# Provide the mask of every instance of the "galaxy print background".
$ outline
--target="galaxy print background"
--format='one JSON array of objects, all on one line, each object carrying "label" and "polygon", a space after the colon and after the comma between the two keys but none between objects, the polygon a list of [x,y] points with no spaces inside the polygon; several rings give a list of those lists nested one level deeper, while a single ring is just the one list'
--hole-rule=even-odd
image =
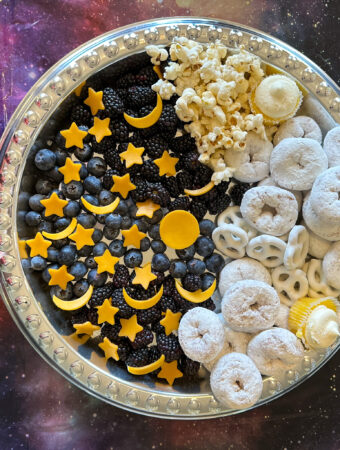
[{"label": "galaxy print background", "polygon": [[[340,353],[315,375],[301,386],[277,401],[240,415],[205,421],[176,421],[148,418],[123,411],[94,399],[69,383],[43,361],[30,346],[18,330],[0,300],[0,449],[76,450],[111,449],[117,450],[140,449],[263,449],[340,449],[340,440],[338,390],[340,386]],[[337,0],[164,0],[0,0],[0,134],[14,110],[27,91],[48,68],[67,53],[87,40],[116,27],[151,18],[181,15],[205,16],[226,19],[261,29],[291,44],[315,61],[339,84],[340,78],[339,43],[340,39],[340,6]]]}]

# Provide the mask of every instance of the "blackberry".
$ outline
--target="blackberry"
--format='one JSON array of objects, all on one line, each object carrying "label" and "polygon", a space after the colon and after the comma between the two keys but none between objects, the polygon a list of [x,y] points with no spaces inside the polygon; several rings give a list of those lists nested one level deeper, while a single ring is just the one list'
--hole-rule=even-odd
[{"label": "blackberry", "polygon": [[118,351],[119,360],[125,362],[131,352],[131,347],[129,343],[128,339],[122,339],[122,341],[118,343],[118,348],[117,353]]},{"label": "blackberry", "polygon": [[162,284],[164,280],[165,276],[163,272],[155,271],[153,271],[154,275],[156,275],[157,278],[151,281],[150,286],[158,286]]},{"label": "blackberry", "polygon": [[129,318],[137,312],[127,304],[123,296],[123,294],[122,289],[117,289],[113,291],[112,296],[112,306],[119,308],[119,310],[117,313],[118,316],[126,319]]},{"label": "blackberry", "polygon": [[128,366],[137,367],[141,367],[147,365],[149,361],[149,353],[148,348],[140,348],[142,349],[135,350],[131,352],[128,356],[126,360],[126,365]]},{"label": "blackberry", "polygon": [[182,192],[182,190],[176,178],[177,177],[164,177],[164,179],[162,181],[163,186],[166,188],[172,198],[177,198]]},{"label": "blackberry", "polygon": [[151,104],[151,105],[155,105],[156,101],[156,92],[149,87],[135,86],[129,88],[127,92],[127,99],[129,107],[133,109],[139,109],[143,106]]},{"label": "blackberry", "polygon": [[121,329],[121,327],[120,323],[115,323],[117,324],[112,325],[105,323],[101,329],[101,336],[106,337],[112,342],[118,341],[122,339],[123,338],[119,337],[119,333]]},{"label": "blackberry", "polygon": [[200,163],[195,171],[194,180],[193,179],[194,184],[202,187],[209,183],[211,179],[213,172],[208,166],[201,163]]},{"label": "blackberry", "polygon": [[195,216],[198,221],[201,221],[207,212],[208,210],[207,206],[202,202],[197,200],[193,200],[190,205],[190,212]]},{"label": "blackberry", "polygon": [[171,296],[175,293],[173,292],[177,292],[175,285],[175,280],[169,275],[164,279],[163,286],[163,294],[164,296],[173,297]]},{"label": "blackberry", "polygon": [[160,183],[156,183],[150,183],[148,187],[148,198],[150,199],[155,203],[159,204],[160,206],[165,207],[169,205],[171,199],[169,194],[165,187]]},{"label": "blackberry", "polygon": [[[163,131],[164,130],[160,130],[158,126],[158,121],[157,123],[147,128],[139,129],[139,135],[143,138],[149,138],[155,135],[160,133],[160,131],[161,131],[163,136]],[[138,117],[143,117],[147,115],[154,109],[154,105],[147,105],[138,110]]]},{"label": "blackberry", "polygon": [[137,317],[138,323],[144,326],[144,325],[151,324],[155,322],[160,321],[162,317],[161,312],[161,311],[158,307],[158,305],[148,309],[142,310],[138,310],[137,313]]},{"label": "blackberry", "polygon": [[178,312],[178,308],[173,298],[165,296],[162,296],[159,303],[159,308],[160,306],[161,311],[165,313],[168,309],[172,311],[173,312]]},{"label": "blackberry", "polygon": [[91,113],[88,108],[83,105],[77,105],[72,108],[72,109],[70,118],[71,122],[75,122],[78,126],[82,125],[89,126],[91,125],[91,121],[92,117]]},{"label": "blackberry", "polygon": [[147,180],[151,182],[158,182],[162,179],[159,175],[159,169],[157,165],[151,160],[145,160],[143,164],[140,169],[141,176],[145,178]]},{"label": "blackberry", "polygon": [[148,347],[149,359],[149,364],[153,363],[154,362],[160,358],[161,354],[159,350],[156,345],[155,345]]},{"label": "blackberry", "polygon": [[216,308],[216,306],[213,300],[211,299],[209,299],[205,301],[200,304],[201,307],[208,309],[212,311],[214,311]]},{"label": "blackberry", "polygon": [[148,345],[153,341],[153,334],[151,330],[147,329],[143,329],[143,330],[137,333],[133,342],[131,342],[131,345],[134,350],[139,349]]},{"label": "blackberry", "polygon": [[176,179],[178,183],[178,185],[182,192],[185,190],[183,189],[189,189],[193,188],[193,175],[186,171],[181,171],[181,172],[177,174]]},{"label": "blackberry", "polygon": [[106,163],[113,169],[122,174],[125,172],[125,167],[121,160],[119,153],[119,150],[114,148],[110,148],[112,149],[106,151],[103,156]]},{"label": "blackberry", "polygon": [[158,76],[153,69],[153,66],[149,65],[142,68],[135,76],[135,82],[137,85],[144,86],[150,86],[158,81]]},{"label": "blackberry", "polygon": [[245,183],[237,183],[233,185],[229,191],[229,193],[230,197],[234,204],[235,205],[241,205],[241,202],[246,191],[250,189],[252,187],[251,184]]},{"label": "blackberry", "polygon": [[180,136],[176,137],[171,140],[170,142],[170,146],[173,151],[179,155],[185,154],[185,153],[189,152],[193,152],[197,151],[196,142],[195,144],[195,139],[190,136],[191,135],[187,133]]},{"label": "blackberry", "polygon": [[113,275],[112,282],[114,288],[119,288],[126,287],[129,283],[129,271],[127,267],[123,265],[119,264],[115,266],[115,274]]},{"label": "blackberry", "polygon": [[180,359],[179,367],[183,374],[189,378],[193,378],[196,377],[200,368],[200,363],[196,361],[191,360],[191,359],[184,355],[180,358]]},{"label": "blackberry", "polygon": [[119,89],[126,89],[135,84],[136,80],[135,79],[135,75],[131,73],[126,73],[126,74],[122,76],[119,78],[118,79],[115,84],[115,87]]},{"label": "blackberry", "polygon": [[105,111],[104,111],[107,115],[108,117],[113,118],[117,117],[119,115],[123,114],[124,110],[124,104],[120,97],[116,91],[110,87],[108,87],[103,90],[103,96],[102,100],[105,107]]},{"label": "blackberry", "polygon": [[139,177],[133,178],[133,182],[137,188],[132,191],[131,192],[131,196],[135,203],[136,202],[142,202],[147,200],[148,198],[148,188],[149,190],[148,184],[145,180]]},{"label": "blackberry", "polygon": [[145,151],[148,155],[149,157],[153,159],[160,158],[162,155],[164,151],[168,149],[168,146],[165,140],[159,135],[155,135],[147,139],[145,139],[144,144]]},{"label": "blackberry", "polygon": [[88,310],[88,314],[87,316],[89,321],[93,324],[97,325],[98,321],[98,312],[96,308],[91,308]]},{"label": "blackberry", "polygon": [[89,303],[90,307],[101,306],[105,299],[110,298],[114,288],[114,286],[112,282],[110,282],[101,287],[95,288],[89,301]]},{"label": "blackberry", "polygon": [[71,317],[71,321],[72,325],[86,322],[88,319],[87,312],[88,314],[88,308],[85,306],[73,313]]},{"label": "blackberry", "polygon": [[179,359],[182,354],[182,351],[177,337],[173,335],[166,336],[165,334],[159,334],[156,338],[158,348],[161,353],[165,355],[165,361],[170,362]]},{"label": "blackberry", "polygon": [[162,134],[169,129],[177,128],[177,115],[174,106],[169,104],[165,104],[164,106],[163,104],[163,109],[160,117],[158,121],[158,124],[162,131]]},{"label": "blackberry", "polygon": [[224,194],[226,195],[218,195],[210,202],[209,207],[209,213],[213,215],[216,215],[220,213],[226,209],[230,204],[231,200],[229,196],[230,195]]},{"label": "blackberry", "polygon": [[192,292],[193,292],[201,288],[201,279],[199,275],[188,273],[183,279],[183,287],[188,290]]},{"label": "blackberry", "polygon": [[155,295],[155,288],[151,286],[148,287],[148,289],[144,289],[142,286],[138,285],[131,285],[127,287],[127,291],[129,295],[133,298],[137,300],[145,300],[154,295]]},{"label": "blackberry", "polygon": [[127,124],[122,121],[117,120],[113,121],[110,121],[110,123],[109,127],[112,134],[113,139],[114,139],[119,142],[125,142],[128,140],[129,136],[129,130]]},{"label": "blackberry", "polygon": [[176,198],[170,203],[169,208],[170,211],[179,210],[188,210],[190,205],[190,201],[189,197],[184,196]]},{"label": "blackberry", "polygon": [[92,141],[92,147],[93,151],[100,154],[104,154],[108,152],[114,151],[116,147],[116,143],[115,139],[111,136],[107,136],[102,139],[100,143],[98,143],[95,136],[93,136]]},{"label": "blackberry", "polygon": [[164,334],[165,332],[165,328],[159,323],[161,322],[154,322],[151,327],[153,332],[157,335]]},{"label": "blackberry", "polygon": [[230,181],[223,181],[216,185],[215,188],[218,194],[225,194],[230,184]]},{"label": "blackberry", "polygon": [[201,164],[199,160],[198,161],[199,155],[196,151],[190,151],[181,156],[180,163],[179,161],[181,167],[186,170],[191,171],[195,171],[199,168]]},{"label": "blackberry", "polygon": [[109,169],[104,175],[102,181],[103,187],[108,190],[110,190],[114,184],[112,176],[115,175],[120,175],[120,172],[116,169]]}]

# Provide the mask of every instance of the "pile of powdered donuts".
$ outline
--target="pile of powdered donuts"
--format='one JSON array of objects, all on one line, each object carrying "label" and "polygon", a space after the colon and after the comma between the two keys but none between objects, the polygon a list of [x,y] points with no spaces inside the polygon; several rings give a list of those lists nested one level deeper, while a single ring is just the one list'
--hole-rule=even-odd
[{"label": "pile of powdered donuts", "polygon": [[311,117],[296,116],[282,123],[273,138],[273,144],[267,141],[265,146],[254,133],[248,132],[245,152],[226,151],[225,160],[236,169],[234,176],[239,181],[259,184],[245,192],[240,206],[230,206],[218,216],[213,238],[216,247],[225,257],[225,265],[220,274],[219,291],[221,297],[220,314],[199,307],[189,310],[181,320],[178,332],[181,347],[188,357],[203,364],[210,373],[211,390],[218,401],[230,408],[241,409],[251,407],[261,396],[264,376],[281,377],[289,370],[298,369],[306,350],[326,348],[334,344],[339,335],[339,304],[337,298],[340,292],[340,126],[330,130],[323,139],[320,127]]}]

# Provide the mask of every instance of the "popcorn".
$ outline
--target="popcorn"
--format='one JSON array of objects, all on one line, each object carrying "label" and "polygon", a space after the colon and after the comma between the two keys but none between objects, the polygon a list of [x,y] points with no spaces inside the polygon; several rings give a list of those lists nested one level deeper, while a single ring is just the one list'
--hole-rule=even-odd
[{"label": "popcorn", "polygon": [[150,45],[146,47],[146,52],[151,58],[151,60],[152,64],[156,65],[160,65],[160,62],[163,61],[167,60],[168,57],[168,53],[166,49],[158,46],[152,45]]},{"label": "popcorn", "polygon": [[171,83],[169,81],[160,79],[152,87],[155,92],[159,93],[162,98],[162,99],[169,100],[171,97],[176,91],[176,90],[175,86]]}]

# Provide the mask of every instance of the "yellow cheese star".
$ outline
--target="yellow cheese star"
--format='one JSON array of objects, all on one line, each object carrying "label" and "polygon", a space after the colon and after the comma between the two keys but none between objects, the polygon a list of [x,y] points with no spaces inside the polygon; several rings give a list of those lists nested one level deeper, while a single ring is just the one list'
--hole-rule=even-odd
[{"label": "yellow cheese star", "polygon": [[120,154],[121,159],[125,161],[126,167],[127,168],[128,168],[135,164],[143,164],[143,162],[142,155],[144,151],[144,147],[136,147],[131,143],[129,143],[128,146],[127,150],[121,153]]},{"label": "yellow cheese star", "polygon": [[154,273],[151,272],[151,263],[149,262],[142,268],[135,267],[135,271],[136,275],[132,282],[132,284],[138,284],[142,285],[144,289],[148,289],[149,283],[154,280],[158,278],[157,277]]},{"label": "yellow cheese star", "polygon": [[94,245],[94,242],[92,238],[92,233],[93,235],[94,230],[93,228],[87,229],[85,229],[82,225],[78,224],[76,230],[73,234],[69,236],[69,239],[73,240],[76,244],[77,250],[79,250],[85,246],[86,245]]},{"label": "yellow cheese star", "polygon": [[116,324],[115,323],[115,315],[119,310],[119,308],[111,306],[111,299],[105,299],[105,300],[101,306],[97,306],[98,314],[98,324],[102,324],[102,323],[106,322],[112,325]]},{"label": "yellow cheese star", "polygon": [[114,184],[111,189],[111,192],[116,192],[120,194],[124,199],[128,196],[129,192],[136,189],[136,186],[131,182],[130,178],[130,174],[125,174],[124,176],[120,176],[114,175],[112,177]]},{"label": "yellow cheese star", "polygon": [[72,281],[75,277],[72,275],[68,273],[66,265],[62,265],[60,268],[56,269],[48,269],[49,275],[50,273],[51,278],[48,284],[51,286],[59,285],[61,289],[65,290],[67,286],[68,281]]},{"label": "yellow cheese star", "polygon": [[162,157],[154,160],[154,162],[159,168],[159,175],[161,176],[165,175],[170,176],[174,176],[176,175],[176,171],[175,167],[180,158],[172,157],[171,157],[169,153],[165,150],[162,155]]},{"label": "yellow cheese star", "polygon": [[84,103],[90,107],[92,115],[96,115],[99,109],[100,110],[104,110],[106,108],[105,107],[102,100],[103,96],[103,91],[97,91],[99,92],[94,91],[91,87],[88,90],[88,96],[84,102]]},{"label": "yellow cheese star", "polygon": [[86,82],[87,81],[82,81],[84,82],[80,83],[74,91],[74,94],[79,97],[81,94],[82,88],[85,86]]},{"label": "yellow cheese star", "polygon": [[65,165],[59,168],[59,172],[61,172],[64,176],[64,183],[66,184],[72,181],[80,181],[80,177],[79,173],[81,168],[82,167],[80,163],[76,163],[72,161],[72,159],[68,157],[67,159],[66,157]]},{"label": "yellow cheese star", "polygon": [[45,216],[49,216],[54,214],[60,217],[64,216],[63,208],[68,204],[68,201],[59,198],[56,192],[53,192],[51,196],[47,199],[41,200],[40,202],[45,208]]},{"label": "yellow cheese star", "polygon": [[75,324],[73,325],[76,330],[76,335],[82,334],[86,334],[87,335],[92,336],[93,332],[96,331],[100,330],[101,327],[94,325],[89,321],[86,322],[81,324]]},{"label": "yellow cheese star", "polygon": [[136,205],[138,209],[136,213],[136,217],[144,216],[144,215],[150,218],[152,218],[155,211],[159,210],[160,209],[160,205],[156,204],[149,199],[144,202],[137,202]]},{"label": "yellow cheese star", "polygon": [[39,255],[45,258],[47,258],[48,254],[47,249],[53,244],[49,241],[44,239],[41,233],[42,232],[38,232],[34,238],[26,241],[27,244],[30,248],[30,256],[33,257]]},{"label": "yellow cheese star", "polygon": [[24,259],[29,257],[26,249],[26,240],[20,240],[18,241],[19,245],[19,250],[20,258]]},{"label": "yellow cheese star", "polygon": [[137,316],[136,314],[131,317],[132,318],[126,319],[120,319],[121,329],[119,332],[119,336],[122,337],[128,337],[131,342],[134,342],[137,333],[143,330],[143,327],[138,324],[137,320]]},{"label": "yellow cheese star", "polygon": [[88,133],[79,129],[75,122],[73,122],[70,128],[65,130],[60,131],[60,134],[66,139],[65,148],[69,148],[75,146],[79,148],[83,148],[83,140]]},{"label": "yellow cheese star", "polygon": [[177,367],[177,360],[176,360],[169,363],[164,362],[161,368],[161,370],[158,374],[157,377],[166,379],[169,385],[173,385],[174,380],[183,376],[183,374]]},{"label": "yellow cheese star", "polygon": [[140,241],[147,235],[144,233],[139,231],[138,227],[135,223],[129,230],[122,230],[121,232],[124,237],[124,246],[127,247],[130,245],[135,247],[136,248],[140,249]]},{"label": "yellow cheese star", "polygon": [[179,324],[180,319],[182,315],[180,312],[176,313],[174,313],[169,309],[167,309],[166,312],[165,316],[160,322],[160,323],[165,329],[166,336],[172,333],[172,331],[174,331],[178,330]]},{"label": "yellow cheese star", "polygon": [[104,255],[94,257],[95,261],[97,262],[98,266],[97,270],[98,274],[105,272],[110,272],[108,273],[114,274],[115,272],[115,265],[119,260],[119,258],[117,257],[112,256],[109,250],[107,248],[103,254]]},{"label": "yellow cheese star", "polygon": [[113,358],[116,362],[117,361],[119,360],[118,349],[118,345],[112,343],[106,336],[103,341],[97,345],[104,351],[105,355],[105,359],[108,360],[109,358]]},{"label": "yellow cheese star", "polygon": [[110,122],[110,118],[106,118],[102,120],[97,117],[94,117],[94,125],[89,129],[88,133],[95,136],[98,143],[100,143],[104,137],[113,135],[109,127]]}]

